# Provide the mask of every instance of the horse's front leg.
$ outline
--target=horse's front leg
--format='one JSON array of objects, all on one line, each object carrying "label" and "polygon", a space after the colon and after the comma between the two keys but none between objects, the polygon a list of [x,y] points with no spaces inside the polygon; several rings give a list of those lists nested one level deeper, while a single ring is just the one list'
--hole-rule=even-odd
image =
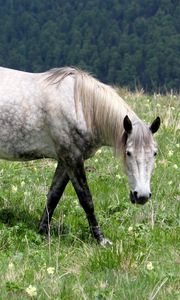
[{"label": "horse's front leg", "polygon": [[94,207],[91,194],[88,185],[85,173],[84,165],[83,160],[79,160],[73,167],[67,169],[69,169],[68,173],[74,188],[79,199],[80,203],[84,210],[86,214],[89,224],[91,232],[94,237],[101,245],[105,245],[111,242],[105,239],[100,229],[95,215],[94,208]]},{"label": "horse's front leg", "polygon": [[52,181],[52,183],[49,192],[47,196],[47,203],[40,221],[39,230],[40,233],[47,235],[48,231],[49,231],[49,227],[53,213],[60,199],[69,180],[69,177],[65,169],[62,164],[59,161]]}]

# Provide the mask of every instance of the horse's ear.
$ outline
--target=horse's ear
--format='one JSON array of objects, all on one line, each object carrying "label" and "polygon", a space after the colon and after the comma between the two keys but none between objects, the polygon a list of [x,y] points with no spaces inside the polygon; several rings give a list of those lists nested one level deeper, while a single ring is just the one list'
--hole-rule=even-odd
[{"label": "horse's ear", "polygon": [[152,133],[153,134],[157,132],[160,126],[161,122],[159,115],[152,123],[150,127],[150,129]]},{"label": "horse's ear", "polygon": [[127,134],[130,134],[132,131],[132,125],[131,121],[127,115],[126,115],[123,121],[123,123],[124,129]]}]

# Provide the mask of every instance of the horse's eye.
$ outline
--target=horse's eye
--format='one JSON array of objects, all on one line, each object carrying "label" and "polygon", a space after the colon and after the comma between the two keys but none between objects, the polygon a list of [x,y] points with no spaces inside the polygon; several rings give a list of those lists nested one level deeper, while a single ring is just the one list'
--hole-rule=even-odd
[{"label": "horse's eye", "polygon": [[129,151],[127,151],[126,154],[127,156],[131,156],[131,152]]},{"label": "horse's eye", "polygon": [[157,152],[154,152],[154,156],[158,155],[157,154]]}]

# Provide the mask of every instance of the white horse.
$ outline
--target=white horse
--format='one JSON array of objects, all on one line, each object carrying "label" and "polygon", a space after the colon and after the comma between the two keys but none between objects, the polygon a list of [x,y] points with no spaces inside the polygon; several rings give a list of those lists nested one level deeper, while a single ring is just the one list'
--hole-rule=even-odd
[{"label": "white horse", "polygon": [[47,199],[47,204],[41,219],[39,231],[48,234],[49,226],[53,212],[59,201],[69,180],[71,180],[80,202],[87,216],[92,234],[100,244],[106,244],[107,240],[103,236],[95,216],[91,194],[87,182],[84,167],[84,160],[91,156],[103,145],[113,146],[117,154],[122,154],[127,172],[131,192],[130,196],[132,203],[144,204],[151,196],[150,185],[150,180],[157,148],[152,135],[158,130],[160,123],[160,117],[156,118],[150,127],[143,123],[112,87],[103,84],[85,72],[74,68],[53,69],[44,73],[33,74],[4,68],[0,68],[0,158],[10,160],[18,160],[22,161],[43,158],[52,158],[58,161],[57,167]]}]

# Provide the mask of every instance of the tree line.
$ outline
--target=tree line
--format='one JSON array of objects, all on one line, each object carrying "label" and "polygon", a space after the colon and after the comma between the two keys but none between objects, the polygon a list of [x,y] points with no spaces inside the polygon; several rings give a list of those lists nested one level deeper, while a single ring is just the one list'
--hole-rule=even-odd
[{"label": "tree line", "polygon": [[165,91],[174,90],[179,91],[180,81],[180,0],[110,0],[69,0],[65,1],[59,0],[22,0],[0,0],[0,65],[32,72],[40,72],[50,68],[71,65],[80,67],[93,73],[98,78],[104,82],[128,87],[132,89],[137,87],[150,91]]}]

